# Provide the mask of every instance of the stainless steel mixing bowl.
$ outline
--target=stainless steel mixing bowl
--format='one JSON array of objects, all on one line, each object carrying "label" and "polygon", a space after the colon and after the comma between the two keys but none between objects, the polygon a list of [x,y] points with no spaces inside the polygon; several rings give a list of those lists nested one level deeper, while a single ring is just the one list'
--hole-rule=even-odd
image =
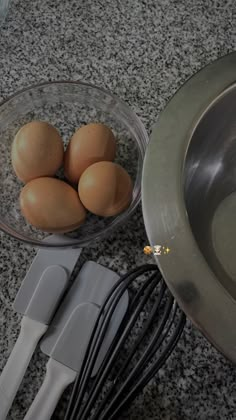
[{"label": "stainless steel mixing bowl", "polygon": [[230,359],[236,363],[236,186],[236,52],[209,65],[188,81],[174,96],[162,114],[158,123],[154,129],[144,162],[142,190],[144,220],[151,246],[161,245],[160,255],[156,256],[158,264],[172,292],[184,310],[214,345]]}]

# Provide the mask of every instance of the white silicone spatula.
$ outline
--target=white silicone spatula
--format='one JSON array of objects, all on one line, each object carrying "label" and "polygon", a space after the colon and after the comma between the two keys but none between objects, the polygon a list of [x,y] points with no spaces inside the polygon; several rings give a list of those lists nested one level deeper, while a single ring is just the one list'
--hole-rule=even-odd
[{"label": "white silicone spatula", "polygon": [[[81,303],[88,302],[93,303],[100,307],[112,288],[117,282],[119,278],[118,274],[111,270],[99,264],[92,261],[87,261],[82,267],[68,292],[54,317],[47,332],[40,343],[41,349],[46,355],[50,356],[56,342],[69,318],[76,307]],[[114,312],[112,319],[104,339],[94,367],[92,376],[96,375],[106,353],[114,338],[122,320],[127,310],[129,301],[128,292],[126,292],[121,299],[119,304]]]},{"label": "white silicone spatula", "polygon": [[67,386],[75,381],[77,373],[82,365],[83,360],[89,341],[99,310],[97,306],[91,303],[82,303],[75,308],[64,327],[52,350],[50,358],[47,364],[47,369],[45,379],[24,420],[46,420],[50,419],[63,392]]},{"label": "white silicone spatula", "polygon": [[[48,326],[55,312],[67,285],[69,277],[73,270],[80,254],[81,250],[76,249],[64,250],[57,250],[41,249],[38,252],[28,271],[15,300],[14,305],[14,309],[23,315],[20,333],[16,343],[5,367],[0,377],[0,420],[5,420],[18,390],[38,342],[48,329]],[[52,242],[56,239],[53,234],[50,238]],[[60,240],[56,237],[57,241]]]},{"label": "white silicone spatula", "polygon": [[3,420],[5,419],[13,401],[38,342],[45,333],[52,316],[67,285],[67,275],[64,269],[59,266],[51,266],[44,271],[32,296],[29,302],[22,320],[20,333],[12,352],[4,369],[0,377],[0,419]]},{"label": "white silicone spatula", "polygon": [[[52,321],[47,333],[41,342],[41,350],[50,357],[47,367],[47,372],[45,380],[40,390],[26,415],[25,420],[48,420],[50,419],[61,396],[65,388],[71,383],[75,381],[77,375],[81,368],[84,357],[94,325],[98,315],[100,307],[111,289],[119,279],[119,276],[111,270],[104,267],[96,263],[89,261],[84,264],[82,268],[68,293],[66,295],[55,316]],[[111,319],[108,330],[103,342],[92,375],[96,374],[119,328],[128,307],[128,293],[125,293],[118,305]]]}]

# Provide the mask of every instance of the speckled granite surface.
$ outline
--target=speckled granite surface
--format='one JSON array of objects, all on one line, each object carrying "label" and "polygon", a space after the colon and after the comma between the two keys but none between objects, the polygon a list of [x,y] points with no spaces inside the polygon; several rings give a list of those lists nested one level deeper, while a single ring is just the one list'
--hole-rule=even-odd
[{"label": "speckled granite surface", "polygon": [[[0,100],[28,85],[42,81],[63,79],[82,80],[106,87],[127,101],[139,115],[149,131],[170,97],[185,80],[204,65],[234,49],[236,40],[235,29],[236,7],[234,0],[129,0],[125,1],[71,0],[12,0],[7,22],[0,31]],[[211,346],[189,321],[178,347],[165,366],[125,414],[122,418],[141,420],[193,420],[197,419],[236,420],[236,372],[233,366]],[[18,287],[35,252],[0,233],[0,370],[2,369],[12,348],[19,330],[20,317],[11,310]],[[120,228],[118,232],[98,246],[84,250],[81,262],[89,258],[122,272],[148,260],[141,251],[147,242],[140,209],[139,208],[126,228]],[[34,357],[8,418],[14,420],[22,419],[42,380],[46,358],[38,351]],[[62,418],[63,402],[54,418]]]}]

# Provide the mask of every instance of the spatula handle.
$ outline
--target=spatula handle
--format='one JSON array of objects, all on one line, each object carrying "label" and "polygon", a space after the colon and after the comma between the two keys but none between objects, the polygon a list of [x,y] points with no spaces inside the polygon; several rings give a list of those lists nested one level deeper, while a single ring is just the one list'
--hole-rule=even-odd
[{"label": "spatula handle", "polygon": [[39,340],[45,333],[48,327],[45,325],[24,316],[21,323],[21,328],[20,333],[10,356],[4,368],[0,377],[0,420],[5,420],[18,390],[33,354]]},{"label": "spatula handle", "polygon": [[45,379],[29,410],[24,420],[49,420],[53,414],[60,398],[67,386],[75,381],[76,377],[76,372],[68,367],[50,358],[47,364],[47,370]]}]

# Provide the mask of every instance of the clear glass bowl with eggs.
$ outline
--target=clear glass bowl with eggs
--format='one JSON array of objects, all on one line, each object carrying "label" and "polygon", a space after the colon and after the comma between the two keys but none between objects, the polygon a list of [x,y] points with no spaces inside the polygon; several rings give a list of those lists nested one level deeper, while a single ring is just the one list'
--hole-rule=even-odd
[{"label": "clear glass bowl with eggs", "polygon": [[[50,82],[30,87],[14,95],[0,104],[0,218],[0,229],[6,233],[21,241],[36,247],[83,247],[107,234],[120,223],[124,223],[134,210],[140,201],[142,167],[146,146],[148,142],[148,136],[140,120],[128,105],[112,94],[98,87],[79,82]],[[115,216],[103,217],[88,212],[85,221],[78,229],[63,234],[64,241],[58,239],[52,242],[50,233],[36,228],[27,222],[21,211],[19,197],[24,185],[17,177],[12,166],[12,146],[14,138],[21,127],[33,121],[45,121],[53,125],[59,132],[63,141],[65,151],[75,131],[87,124],[94,123],[103,123],[111,129],[116,139],[116,153],[114,162],[122,166],[129,174],[133,182],[132,197],[129,206],[123,211]],[[62,167],[54,176],[65,181]]]}]

